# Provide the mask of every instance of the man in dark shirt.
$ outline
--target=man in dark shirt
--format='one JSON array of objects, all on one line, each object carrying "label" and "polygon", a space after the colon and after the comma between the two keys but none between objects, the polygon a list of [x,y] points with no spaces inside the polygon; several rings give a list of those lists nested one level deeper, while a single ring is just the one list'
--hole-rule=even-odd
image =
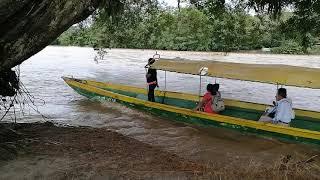
[{"label": "man in dark shirt", "polygon": [[157,77],[157,73],[156,69],[154,69],[150,68],[150,64],[151,66],[155,61],[155,59],[153,58],[149,58],[148,63],[146,66],[147,69],[148,67],[148,70],[146,76],[147,81],[148,85],[148,101],[150,101],[155,102],[154,91],[156,87],[160,87],[158,85]]}]

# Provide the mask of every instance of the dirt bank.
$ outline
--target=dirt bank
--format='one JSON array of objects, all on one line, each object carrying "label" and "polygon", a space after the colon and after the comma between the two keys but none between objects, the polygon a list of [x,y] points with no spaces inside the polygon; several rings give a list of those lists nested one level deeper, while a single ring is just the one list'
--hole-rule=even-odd
[{"label": "dirt bank", "polygon": [[262,164],[258,162],[248,160],[239,164],[230,163],[222,165],[214,162],[199,162],[180,157],[178,155],[164,151],[160,148],[145,144],[136,140],[102,128],[76,127],[57,127],[50,123],[36,123],[34,124],[2,125],[0,132],[1,136],[0,143],[1,156],[0,165],[0,179],[54,179],[106,179],[104,178],[146,179],[150,178],[157,179],[165,179],[206,178],[211,177],[218,178],[222,177],[230,179],[236,179],[239,177],[247,177],[246,179],[266,178],[279,179],[291,178],[295,179],[306,178],[315,179],[320,177],[320,165],[318,157],[314,156],[309,159],[301,159],[288,155],[271,164]]}]

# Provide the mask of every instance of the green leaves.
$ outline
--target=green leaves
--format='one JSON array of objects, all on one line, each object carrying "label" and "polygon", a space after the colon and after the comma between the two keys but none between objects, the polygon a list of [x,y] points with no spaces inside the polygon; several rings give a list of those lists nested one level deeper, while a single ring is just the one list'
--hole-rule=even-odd
[{"label": "green leaves", "polygon": [[302,54],[304,53],[303,48],[296,40],[290,39],[291,40],[286,40],[283,42],[282,42],[281,46],[277,47],[271,49],[271,52],[279,54]]},{"label": "green leaves", "polygon": [[[168,9],[159,6],[157,0],[152,0],[147,2],[142,0],[129,0],[123,3],[110,1],[108,5],[97,11],[93,18],[93,25],[82,28],[73,27],[59,38],[59,42],[64,45],[92,46],[126,48],[157,49],[180,50],[186,51],[190,50],[203,51],[225,51],[254,50],[264,48],[274,48],[272,52],[283,53],[307,53],[315,43],[315,38],[320,36],[320,17],[319,13],[320,7],[320,3],[315,0],[309,0],[305,1],[297,0],[287,0],[283,1],[271,0],[249,0],[231,1],[236,3],[231,5],[222,0],[192,0],[192,6],[178,10]],[[247,9],[247,4],[259,12],[256,16],[248,14]],[[283,8],[290,4],[294,12],[283,12]],[[110,8],[121,13],[109,12]],[[267,13],[275,14],[277,17],[269,15]]]}]

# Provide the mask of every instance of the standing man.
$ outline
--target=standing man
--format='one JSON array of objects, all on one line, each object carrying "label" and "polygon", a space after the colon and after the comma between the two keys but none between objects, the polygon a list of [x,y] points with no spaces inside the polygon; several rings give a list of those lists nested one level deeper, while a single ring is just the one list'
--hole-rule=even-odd
[{"label": "standing man", "polygon": [[157,77],[157,73],[156,69],[153,69],[149,67],[155,62],[155,59],[153,58],[149,58],[148,63],[148,64],[144,67],[149,69],[148,70],[146,76],[148,87],[148,101],[155,102],[154,91],[156,87],[160,87],[158,85]]}]

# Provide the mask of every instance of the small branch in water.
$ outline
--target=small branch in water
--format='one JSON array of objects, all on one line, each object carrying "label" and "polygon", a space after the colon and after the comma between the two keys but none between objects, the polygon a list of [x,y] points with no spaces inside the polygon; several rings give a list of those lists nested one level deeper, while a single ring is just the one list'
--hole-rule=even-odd
[{"label": "small branch in water", "polygon": [[97,51],[96,56],[95,54],[94,60],[98,65],[99,61],[99,60],[103,60],[105,55],[108,53],[107,51],[102,48],[94,48],[95,51]]}]

